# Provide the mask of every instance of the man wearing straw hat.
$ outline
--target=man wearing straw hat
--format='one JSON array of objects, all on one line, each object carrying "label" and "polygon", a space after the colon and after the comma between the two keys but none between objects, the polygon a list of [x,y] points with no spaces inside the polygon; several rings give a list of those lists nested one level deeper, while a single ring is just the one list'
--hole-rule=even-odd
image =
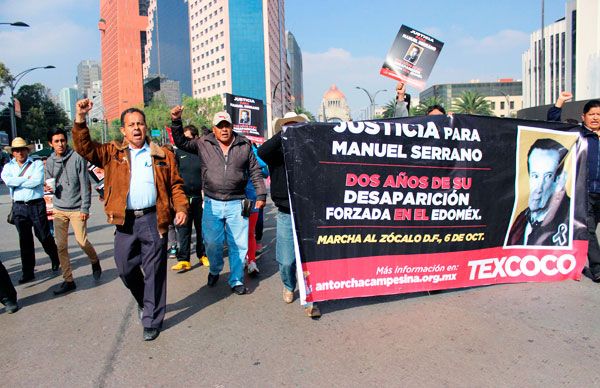
[{"label": "man wearing straw hat", "polygon": [[22,276],[19,280],[19,285],[35,280],[34,270],[35,266],[35,250],[32,229],[51,260],[53,271],[59,271],[59,261],[56,244],[51,234],[47,219],[45,202],[43,197],[44,193],[44,167],[42,161],[34,161],[28,156],[32,147],[22,138],[16,137],[12,142],[10,147],[6,147],[14,157],[3,169],[1,177],[8,187],[13,201],[12,212],[15,225],[18,231],[22,265]]},{"label": "man wearing straw hat", "polygon": [[[258,156],[267,163],[271,178],[271,198],[278,209],[276,239],[276,259],[279,265],[280,274],[283,285],[283,299],[285,303],[292,303],[297,282],[297,274],[296,261],[293,240],[293,232],[289,200],[288,187],[283,152],[281,130],[282,126],[309,121],[303,113],[299,115],[293,112],[288,112],[274,123],[274,135],[258,149]],[[321,312],[315,303],[309,303],[305,305],[305,313],[313,319],[320,318]],[[299,278],[303,282],[303,277]]]}]

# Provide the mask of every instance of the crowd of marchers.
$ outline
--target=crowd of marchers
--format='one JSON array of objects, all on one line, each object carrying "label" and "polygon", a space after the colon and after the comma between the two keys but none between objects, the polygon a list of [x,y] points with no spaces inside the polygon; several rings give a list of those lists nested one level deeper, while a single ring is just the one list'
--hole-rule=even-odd
[{"label": "crowd of marchers", "polygon": [[[76,102],[76,115],[72,131],[74,150],[68,146],[67,132],[60,129],[48,131],[47,140],[54,151],[45,164],[30,157],[31,146],[22,138],[15,138],[8,150],[13,157],[3,168],[1,177],[10,190],[13,208],[9,217],[17,230],[21,255],[22,272],[19,284],[35,281],[34,233],[51,260],[53,272],[62,269],[63,281],[53,292],[58,296],[74,291],[76,286],[71,269],[68,248],[68,231],[71,226],[78,244],[89,258],[93,279],[101,280],[102,269],[97,253],[88,239],[87,228],[91,198],[88,162],[105,170],[103,201],[107,222],[115,226],[114,259],[119,277],[135,298],[145,341],[158,338],[165,315],[169,229],[175,227],[178,243],[171,253],[178,259],[172,270],[184,272],[191,268],[191,246],[192,226],[196,229],[195,253],[201,265],[208,265],[207,287],[216,287],[224,265],[224,245],[226,241],[230,272],[226,283],[233,294],[246,294],[245,277],[258,275],[256,236],[261,234],[261,212],[266,200],[265,177],[270,176],[270,195],[277,209],[275,253],[282,282],[282,300],[292,304],[298,280],[285,163],[282,145],[282,129],[293,130],[293,124],[307,122],[306,116],[290,112],[274,122],[273,136],[258,147],[247,138],[234,132],[230,115],[225,110],[214,115],[212,131],[200,136],[196,127],[182,125],[182,105],[171,108],[171,128],[176,149],[155,144],[148,136],[144,112],[134,107],[121,113],[122,142],[98,143],[92,139],[86,122],[93,103],[88,98]],[[588,193],[589,265],[584,272],[595,281],[600,282],[600,248],[594,231],[600,218],[600,101],[594,100],[584,105],[580,134],[588,145]],[[9,314],[18,311],[17,293],[4,266],[0,262],[0,299]],[[521,245],[533,241],[534,223],[543,224],[545,212],[540,212],[536,219],[523,217],[522,231],[515,235]],[[395,115],[400,118],[409,115],[404,85],[398,82]],[[548,114],[548,120],[560,120],[561,106],[572,97],[564,91]],[[49,222],[44,197],[44,192],[53,194],[53,225]],[[322,314],[316,304],[308,303],[303,306],[308,317],[317,318]],[[428,108],[427,115],[446,114],[444,108],[436,105]],[[547,199],[536,200],[536,207],[543,209]],[[534,208],[531,200],[528,214],[537,214]]]}]

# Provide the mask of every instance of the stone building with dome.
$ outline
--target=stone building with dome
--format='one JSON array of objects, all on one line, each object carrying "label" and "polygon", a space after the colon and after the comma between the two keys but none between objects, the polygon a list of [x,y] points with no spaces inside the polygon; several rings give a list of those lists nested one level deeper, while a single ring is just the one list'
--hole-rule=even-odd
[{"label": "stone building with dome", "polygon": [[324,94],[321,104],[317,113],[317,118],[319,122],[332,122],[351,121],[350,110],[344,94],[339,90],[334,83]]}]

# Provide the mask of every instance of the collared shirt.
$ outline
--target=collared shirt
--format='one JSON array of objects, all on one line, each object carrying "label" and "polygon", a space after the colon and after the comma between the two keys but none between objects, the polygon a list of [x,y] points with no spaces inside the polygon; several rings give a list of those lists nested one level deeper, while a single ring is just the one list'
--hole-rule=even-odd
[{"label": "collared shirt", "polygon": [[131,161],[130,159],[131,172],[129,193],[127,199],[127,209],[142,209],[155,206],[157,196],[154,178],[152,160],[149,144],[145,143],[144,147],[140,149],[136,149],[129,147]]},{"label": "collared shirt", "polygon": [[[12,199],[15,201],[28,201],[43,198],[44,167],[43,162],[39,160],[35,161],[28,157],[23,165],[19,166],[16,160],[12,159],[9,163],[4,166],[1,176],[3,180],[10,189]],[[21,173],[29,163],[32,163],[23,176],[19,177]]]}]

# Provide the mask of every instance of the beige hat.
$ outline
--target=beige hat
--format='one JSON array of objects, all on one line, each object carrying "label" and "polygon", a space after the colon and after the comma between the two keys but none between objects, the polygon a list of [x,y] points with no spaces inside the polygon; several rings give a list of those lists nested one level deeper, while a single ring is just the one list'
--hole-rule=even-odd
[{"label": "beige hat", "polygon": [[282,130],[282,126],[283,126],[289,123],[296,122],[309,122],[308,117],[304,114],[299,114],[290,111],[285,114],[283,118],[280,118],[276,120],[273,126],[273,133],[275,134]]},{"label": "beige hat", "polygon": [[213,125],[216,126],[221,122],[224,121],[229,122],[227,123],[232,124],[232,121],[230,116],[226,111],[222,111],[215,114],[213,120]]},{"label": "beige hat", "polygon": [[10,146],[6,146],[5,149],[6,151],[12,153],[13,148],[28,148],[30,152],[33,148],[33,145],[29,144],[27,144],[26,140],[20,137],[15,137],[12,142]]}]

